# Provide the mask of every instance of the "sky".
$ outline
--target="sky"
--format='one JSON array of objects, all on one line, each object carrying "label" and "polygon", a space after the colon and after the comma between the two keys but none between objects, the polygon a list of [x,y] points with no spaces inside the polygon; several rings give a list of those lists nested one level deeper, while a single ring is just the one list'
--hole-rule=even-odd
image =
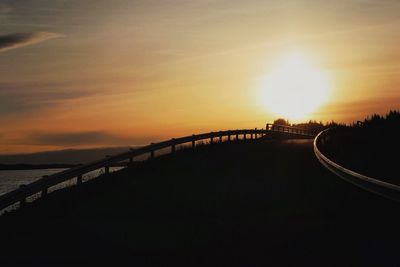
[{"label": "sky", "polygon": [[31,152],[85,147],[139,145],[158,140],[215,130],[262,127],[279,115],[272,112],[259,100],[263,87],[259,82],[273,70],[279,60],[291,51],[302,51],[313,59],[314,65],[329,75],[331,86],[329,99],[302,120],[351,122],[372,114],[400,108],[400,30],[400,0],[355,0],[337,1],[307,0],[285,1],[250,0],[246,1],[230,0],[165,0],[161,1],[93,0],[0,0],[0,126],[0,154]]}]

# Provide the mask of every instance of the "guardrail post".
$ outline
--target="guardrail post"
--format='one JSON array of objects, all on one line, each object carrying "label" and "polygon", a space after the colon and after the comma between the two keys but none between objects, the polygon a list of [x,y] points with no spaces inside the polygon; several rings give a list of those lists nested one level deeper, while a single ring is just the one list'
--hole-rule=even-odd
[{"label": "guardrail post", "polygon": [[130,157],[129,160],[129,164],[133,164],[133,157]]},{"label": "guardrail post", "polygon": [[[210,140],[210,144],[213,144],[213,137],[211,135]],[[213,132],[210,133],[213,134]]]},{"label": "guardrail post", "polygon": [[231,134],[229,132],[227,138],[228,136],[228,142],[232,141],[231,140]]},{"label": "guardrail post", "polygon": [[42,198],[47,196],[48,192],[48,188],[43,188],[41,192],[41,196]]},{"label": "guardrail post", "polygon": [[221,144],[223,140],[222,141],[223,137],[222,139],[222,134],[220,132],[219,141]]},{"label": "guardrail post", "polygon": [[172,140],[173,144],[171,146],[171,153],[175,153],[176,149],[175,148],[175,139],[173,138]]},{"label": "guardrail post", "polygon": [[20,202],[20,208],[22,208],[26,206],[26,198],[23,198]]},{"label": "guardrail post", "polygon": [[[103,167],[106,169],[104,169],[105,171],[105,175],[108,175],[109,173],[109,168],[111,167],[108,166]],[[106,158],[110,158],[112,156],[110,155],[106,155]]]},{"label": "guardrail post", "polygon": [[[43,188],[41,192],[41,196],[42,198],[46,196],[47,196],[48,190],[48,188]],[[49,175],[45,175],[41,177],[44,179],[48,177],[48,176]]]},{"label": "guardrail post", "polygon": [[236,141],[239,141],[239,135],[240,134],[236,133]]},{"label": "guardrail post", "polygon": [[243,136],[243,140],[246,140],[246,133],[244,133]]},{"label": "guardrail post", "polygon": [[81,185],[83,180],[82,179],[82,175],[78,175],[77,178],[77,185]]},{"label": "guardrail post", "polygon": [[[155,156],[154,151],[155,150],[151,150],[150,153],[150,159],[154,159]],[[151,145],[154,145],[154,143],[151,143]]]},{"label": "guardrail post", "polygon": [[196,142],[194,138],[195,138],[195,135],[192,135],[192,139],[193,137],[192,142],[192,148],[194,149],[196,145]]},{"label": "guardrail post", "polygon": [[[20,208],[23,208],[26,204],[26,198],[25,197],[21,199],[19,203],[20,204]],[[25,187],[25,185],[20,185],[19,188],[21,188]]]}]

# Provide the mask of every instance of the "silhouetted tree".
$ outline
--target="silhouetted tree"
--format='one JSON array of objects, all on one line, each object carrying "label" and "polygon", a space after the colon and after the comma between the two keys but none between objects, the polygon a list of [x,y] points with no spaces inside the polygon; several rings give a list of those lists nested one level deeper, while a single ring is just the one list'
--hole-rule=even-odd
[{"label": "silhouetted tree", "polygon": [[281,125],[290,126],[290,125],[289,121],[283,118],[279,118],[275,120],[274,123],[274,124]]}]

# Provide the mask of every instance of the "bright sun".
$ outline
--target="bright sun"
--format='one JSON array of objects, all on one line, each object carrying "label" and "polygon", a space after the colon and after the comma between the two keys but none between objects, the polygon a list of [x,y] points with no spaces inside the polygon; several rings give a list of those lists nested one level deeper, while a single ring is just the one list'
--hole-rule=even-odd
[{"label": "bright sun", "polygon": [[328,100],[331,89],[331,84],[328,75],[322,70],[315,66],[310,58],[300,53],[291,53],[282,58],[276,65],[271,72],[262,79],[261,88],[261,98],[262,104],[268,111],[280,116],[290,119],[303,119],[318,108]]}]

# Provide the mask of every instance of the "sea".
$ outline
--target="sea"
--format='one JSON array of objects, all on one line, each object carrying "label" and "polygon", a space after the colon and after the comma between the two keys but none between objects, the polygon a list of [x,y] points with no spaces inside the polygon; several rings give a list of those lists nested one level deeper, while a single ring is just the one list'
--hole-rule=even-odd
[{"label": "sea", "polygon": [[[26,185],[31,183],[37,180],[46,175],[49,175],[66,170],[62,168],[54,168],[52,169],[45,169],[23,170],[0,170],[0,195],[2,195],[18,188],[22,185]],[[96,170],[83,175],[83,182],[87,181],[96,177],[103,174],[102,170]],[[74,185],[76,183],[75,179],[71,179],[71,180],[50,188],[49,192]],[[111,167],[110,172],[116,171],[121,169],[123,167]]]}]

